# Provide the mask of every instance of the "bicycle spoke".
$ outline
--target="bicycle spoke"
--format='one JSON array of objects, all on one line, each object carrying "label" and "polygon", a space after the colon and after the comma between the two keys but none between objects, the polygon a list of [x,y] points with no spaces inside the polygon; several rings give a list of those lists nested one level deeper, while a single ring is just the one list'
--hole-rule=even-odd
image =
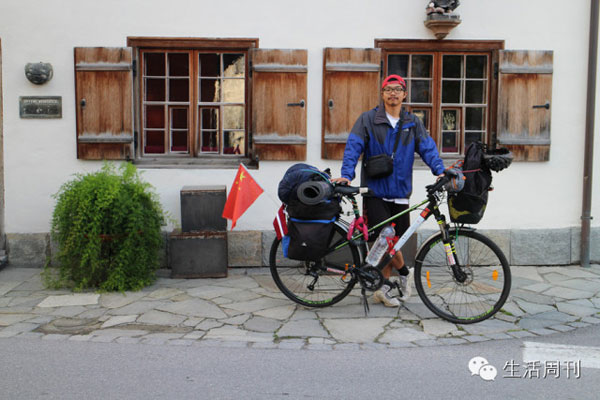
[{"label": "bicycle spoke", "polygon": [[508,294],[506,287],[510,284],[510,273],[507,265],[503,265],[502,261],[488,243],[489,239],[482,239],[480,234],[464,233],[457,236],[454,242],[456,253],[455,259],[461,272],[457,277],[449,266],[442,241],[431,243],[429,248],[422,250],[417,262],[419,269],[417,288],[425,303],[435,313],[449,320],[464,322],[470,322],[487,318],[503,304]]}]

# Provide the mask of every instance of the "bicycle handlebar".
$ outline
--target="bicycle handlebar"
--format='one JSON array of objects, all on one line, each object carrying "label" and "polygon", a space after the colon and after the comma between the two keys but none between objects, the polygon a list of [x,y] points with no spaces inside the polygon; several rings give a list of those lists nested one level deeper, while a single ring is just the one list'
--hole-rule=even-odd
[{"label": "bicycle handlebar", "polygon": [[427,192],[428,195],[432,195],[437,192],[443,189],[448,182],[450,181],[450,177],[447,175],[442,176],[437,182],[431,185],[426,186]]},{"label": "bicycle handlebar", "polygon": [[364,194],[369,192],[369,188],[365,187],[357,187],[346,185],[340,184],[336,184],[338,185],[334,185],[334,193],[342,194],[343,195],[348,196],[346,195]]},{"label": "bicycle handlebar", "polygon": [[[352,186],[345,184],[334,184],[334,193],[340,194],[345,196],[359,194],[373,194],[368,187],[358,187]],[[439,179],[433,184],[426,186],[427,194],[432,195],[437,192],[445,188],[451,178],[449,175],[445,174],[444,176]]]}]

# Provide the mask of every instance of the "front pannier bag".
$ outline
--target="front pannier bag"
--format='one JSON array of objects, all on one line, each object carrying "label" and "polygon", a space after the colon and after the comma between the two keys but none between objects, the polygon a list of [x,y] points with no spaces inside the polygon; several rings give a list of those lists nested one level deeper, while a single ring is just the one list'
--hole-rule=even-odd
[{"label": "front pannier bag", "polygon": [[488,199],[488,193],[492,180],[491,172],[484,162],[485,146],[480,142],[474,142],[469,145],[465,153],[465,158],[462,168],[462,172],[466,178],[463,190],[455,194],[449,195],[448,199],[448,203],[450,218],[452,222],[466,224],[477,224],[483,217],[486,207]]}]

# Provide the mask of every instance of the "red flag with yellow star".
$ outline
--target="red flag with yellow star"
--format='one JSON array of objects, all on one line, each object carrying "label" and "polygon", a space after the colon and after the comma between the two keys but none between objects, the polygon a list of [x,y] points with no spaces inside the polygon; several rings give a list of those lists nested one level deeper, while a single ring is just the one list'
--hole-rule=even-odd
[{"label": "red flag with yellow star", "polygon": [[235,226],[237,221],[241,216],[263,192],[263,189],[257,184],[243,164],[240,163],[237,174],[226,201],[222,215],[222,217],[232,220],[232,230]]}]

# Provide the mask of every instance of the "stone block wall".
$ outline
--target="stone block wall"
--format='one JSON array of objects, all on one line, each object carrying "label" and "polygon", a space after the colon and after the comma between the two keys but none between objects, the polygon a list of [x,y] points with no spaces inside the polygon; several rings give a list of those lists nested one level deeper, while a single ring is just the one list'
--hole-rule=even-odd
[{"label": "stone block wall", "polygon": [[[580,228],[565,228],[561,229],[494,230],[480,230],[481,233],[491,238],[505,254],[511,265],[536,265],[549,266],[578,264],[580,260]],[[228,267],[253,267],[268,266],[270,249],[275,235],[273,231],[228,231]],[[50,239],[49,233],[36,233],[32,234],[6,234],[8,260],[11,265],[25,267],[42,268],[49,259],[53,264],[58,248]],[[596,227],[591,231],[591,263],[600,263],[600,228]],[[164,232],[164,239],[160,257],[160,268],[168,268],[168,250],[167,241],[168,233]],[[432,234],[437,232],[432,230],[419,230],[417,234],[418,247]]]}]

